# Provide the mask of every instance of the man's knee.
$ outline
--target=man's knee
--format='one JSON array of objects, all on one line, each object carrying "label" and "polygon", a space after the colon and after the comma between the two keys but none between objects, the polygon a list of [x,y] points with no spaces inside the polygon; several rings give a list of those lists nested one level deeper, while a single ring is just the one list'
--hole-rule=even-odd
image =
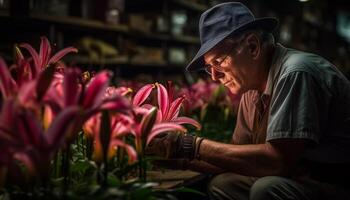
[{"label": "man's knee", "polygon": [[273,176],[266,176],[268,177],[263,177],[257,180],[252,186],[250,192],[250,200],[269,200],[274,199],[272,200],[287,199],[308,199],[304,189],[301,185],[294,181],[283,177]]},{"label": "man's knee", "polygon": [[268,198],[273,192],[275,187],[279,187],[278,186],[280,183],[280,177],[270,176],[268,177],[264,177],[257,180],[253,185],[250,190],[250,195],[249,195],[251,200],[257,200],[268,199]]},{"label": "man's knee", "polygon": [[210,181],[208,185],[208,191],[211,198],[212,199],[218,199],[222,198],[219,196],[225,195],[224,190],[225,192],[225,182],[227,181],[226,176],[227,176],[225,172],[224,174],[220,174],[213,177]]},{"label": "man's knee", "polygon": [[253,178],[236,174],[232,173],[224,173],[216,176],[209,182],[208,186],[208,190],[209,194],[212,199],[248,199],[249,190],[250,186],[254,183]]}]

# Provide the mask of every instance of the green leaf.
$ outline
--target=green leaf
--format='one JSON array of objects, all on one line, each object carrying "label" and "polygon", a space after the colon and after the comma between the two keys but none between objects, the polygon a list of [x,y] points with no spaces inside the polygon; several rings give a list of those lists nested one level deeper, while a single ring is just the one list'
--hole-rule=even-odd
[{"label": "green leaf", "polygon": [[138,189],[134,191],[130,192],[129,197],[130,195],[130,199],[149,199],[152,195],[153,191],[149,188],[140,188],[142,189]]},{"label": "green leaf", "polygon": [[91,163],[87,160],[77,160],[77,161],[72,163],[71,168],[72,173],[79,172],[83,173],[90,168],[92,168],[92,167]]},{"label": "green leaf", "polygon": [[123,184],[121,180],[116,177],[115,175],[111,174],[109,174],[107,178],[108,185],[112,187],[118,187],[122,185]]}]

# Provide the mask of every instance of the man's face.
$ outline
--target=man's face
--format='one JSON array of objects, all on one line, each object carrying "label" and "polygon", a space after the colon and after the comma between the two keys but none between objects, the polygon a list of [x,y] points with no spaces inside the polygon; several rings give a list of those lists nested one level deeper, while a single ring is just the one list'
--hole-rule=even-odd
[{"label": "man's face", "polygon": [[254,63],[254,59],[252,59],[248,45],[246,41],[246,37],[244,37],[239,46],[224,42],[211,50],[204,55],[204,59],[206,66],[206,70],[211,76],[212,80],[218,81],[228,88],[232,93],[237,94],[241,94],[251,89],[258,87],[256,79],[258,74],[257,68]]}]

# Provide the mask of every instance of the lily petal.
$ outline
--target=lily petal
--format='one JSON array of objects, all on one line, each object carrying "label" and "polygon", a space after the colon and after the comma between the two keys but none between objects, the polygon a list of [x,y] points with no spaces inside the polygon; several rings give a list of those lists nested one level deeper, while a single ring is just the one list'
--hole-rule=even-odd
[{"label": "lily petal", "polygon": [[11,129],[11,128],[15,123],[16,119],[16,115],[18,108],[18,106],[16,106],[16,100],[12,99],[8,99],[2,102],[2,106],[0,114],[0,126],[1,126],[6,129]]},{"label": "lily petal", "polygon": [[46,93],[45,97],[44,98],[44,103],[50,105],[51,109],[52,109],[53,113],[57,113],[62,109],[64,108],[64,95],[62,83],[58,82],[54,82]]},{"label": "lily petal", "polygon": [[130,164],[136,161],[137,161],[137,154],[134,148],[130,145],[129,145],[118,139],[113,139],[113,141],[111,143],[111,147],[119,146],[125,148],[128,155],[128,163]]},{"label": "lily petal", "polygon": [[111,135],[112,138],[121,137],[125,135],[130,132],[129,129],[131,127],[128,127],[123,124],[119,122],[117,123],[112,125],[111,132],[112,132]]},{"label": "lily petal", "polygon": [[151,131],[151,132],[148,136],[146,144],[148,145],[152,140],[154,137],[161,133],[173,131],[186,132],[187,130],[182,126],[178,124],[172,123],[159,123],[161,124],[156,124]]},{"label": "lily petal", "polygon": [[148,84],[144,86],[140,89],[138,91],[135,95],[133,99],[133,105],[135,106],[139,106],[148,98],[154,87],[154,84]]},{"label": "lily petal", "polygon": [[141,129],[140,132],[143,142],[144,140],[145,142],[145,138],[147,138],[155,123],[157,114],[157,109],[158,108],[154,107],[153,108],[149,110],[149,112],[145,115],[144,115],[140,124]]},{"label": "lily petal", "polygon": [[187,117],[178,117],[170,121],[178,124],[190,124],[194,126],[199,130],[201,129],[201,125],[195,120]]},{"label": "lily petal", "polygon": [[67,54],[72,52],[76,53],[79,51],[76,48],[72,47],[68,47],[66,48],[65,48],[56,53],[54,56],[52,56],[48,63],[48,64],[52,64],[57,62],[58,61],[64,56]]},{"label": "lily petal", "polygon": [[148,113],[150,109],[145,108],[141,107],[134,107],[133,110],[136,115],[144,115]]},{"label": "lily petal", "polygon": [[166,122],[163,120],[163,118],[162,114],[160,110],[158,110],[157,113],[156,122],[155,123],[157,124],[162,122]]},{"label": "lily petal", "polygon": [[43,130],[40,125],[39,121],[33,113],[27,110],[25,110],[17,116],[18,120],[18,131],[17,131],[24,145],[32,145],[39,148],[42,147],[44,143],[46,143],[44,136]]},{"label": "lily petal", "polygon": [[14,154],[14,159],[19,161],[22,162],[23,165],[26,166],[27,169],[30,175],[33,176],[37,173],[36,169],[35,165],[36,166],[34,162],[33,163],[33,159],[28,155],[30,154],[24,153],[20,153],[22,152]]},{"label": "lily petal", "polygon": [[158,104],[160,111],[161,109],[162,115],[163,117],[167,115],[169,107],[169,100],[168,93],[166,89],[162,84],[156,83],[155,85],[157,86],[157,90],[158,96],[157,94],[158,100]]},{"label": "lily petal", "polygon": [[63,82],[64,94],[64,105],[67,106],[73,105],[78,103],[80,92],[79,87],[78,80],[80,76],[80,70],[76,68],[68,68],[65,73]]},{"label": "lily petal", "polygon": [[95,134],[99,134],[100,132],[100,113],[94,115],[87,120],[83,126],[83,130],[85,135],[87,138],[92,140],[94,138]]},{"label": "lily petal", "polygon": [[24,44],[20,44],[20,47],[25,48],[31,55],[33,59],[36,70],[36,71],[40,71],[41,69],[41,65],[38,53],[35,50],[32,46],[26,43],[22,43]]},{"label": "lily petal", "polygon": [[101,104],[101,109],[116,111],[123,111],[130,107],[129,104],[129,102],[124,97],[120,96],[115,96],[111,98],[104,99],[102,106]]},{"label": "lily petal", "polygon": [[169,111],[164,121],[168,121],[173,119],[177,117],[179,113],[181,106],[185,98],[183,95],[182,97],[180,97],[175,100],[171,103]]},{"label": "lily petal", "polygon": [[5,62],[1,57],[0,60],[0,90],[2,94],[5,98],[9,97],[12,91],[16,91],[17,90],[17,86],[11,75],[7,66]]},{"label": "lily petal", "polygon": [[39,55],[39,60],[42,62],[40,63],[41,69],[42,69],[46,67],[45,65],[47,65],[51,54],[51,47],[49,42],[47,38],[45,37],[41,37],[41,41]]},{"label": "lily petal", "polygon": [[67,129],[72,122],[74,122],[74,118],[78,115],[79,111],[79,107],[75,106],[71,106],[71,107],[66,108],[59,113],[53,121],[46,134],[47,138],[48,144],[52,149],[52,151],[53,151],[57,150],[58,146],[59,148],[63,142],[65,138]]},{"label": "lily petal", "polygon": [[18,96],[17,97],[19,101],[22,105],[29,105],[35,101],[36,88],[36,84],[37,85],[35,81],[31,81],[21,87],[20,88],[18,92]]},{"label": "lily petal", "polygon": [[111,77],[111,72],[107,71],[103,71],[99,73],[98,73],[88,85],[87,90],[86,88],[85,98],[83,103],[83,107],[86,108],[97,108],[95,107],[102,104],[103,98],[105,94],[105,91],[108,85],[110,77]]},{"label": "lily petal", "polygon": [[40,102],[46,93],[50,86],[53,79],[54,71],[54,66],[50,66],[46,68],[45,68],[43,72],[41,73],[37,82],[36,81],[36,86],[37,98],[38,102]]}]

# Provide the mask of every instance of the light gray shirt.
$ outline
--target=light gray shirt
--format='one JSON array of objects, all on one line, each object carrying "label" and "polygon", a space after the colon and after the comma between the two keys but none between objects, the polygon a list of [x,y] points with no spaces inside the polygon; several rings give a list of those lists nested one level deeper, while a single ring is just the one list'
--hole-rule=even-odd
[{"label": "light gray shirt", "polygon": [[311,140],[314,144],[307,149],[304,156],[306,159],[319,162],[336,163],[350,162],[350,82],[335,66],[323,58],[317,55],[283,47],[278,43],[273,59],[268,78],[268,82],[264,94],[271,96],[266,136],[266,141],[284,138],[298,138]]}]

